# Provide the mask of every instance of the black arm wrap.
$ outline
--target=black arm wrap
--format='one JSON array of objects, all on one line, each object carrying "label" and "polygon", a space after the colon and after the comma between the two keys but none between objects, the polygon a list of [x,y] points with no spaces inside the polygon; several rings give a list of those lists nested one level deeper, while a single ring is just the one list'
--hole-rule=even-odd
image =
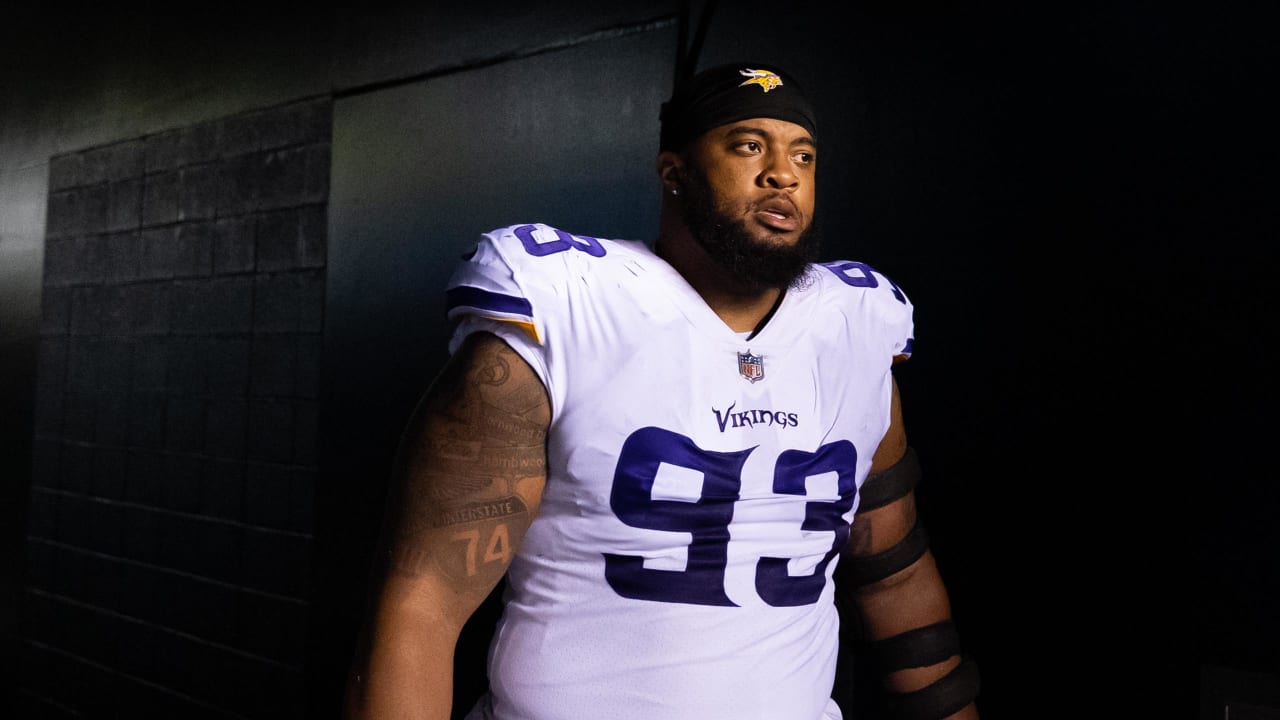
[{"label": "black arm wrap", "polygon": [[961,653],[959,638],[953,621],[945,620],[911,630],[870,643],[884,672],[890,672],[906,668],[921,667],[936,664]]},{"label": "black arm wrap", "polygon": [[910,532],[899,542],[882,552],[866,556],[848,556],[841,561],[850,564],[850,579],[854,587],[860,587],[883,579],[909,566],[923,555],[929,549],[929,538],[923,527],[917,522]]},{"label": "black arm wrap", "polygon": [[913,448],[908,447],[905,453],[894,465],[868,477],[859,490],[860,500],[857,512],[860,513],[881,507],[906,495],[913,490],[919,481],[922,473],[917,456]]},{"label": "black arm wrap", "polygon": [[963,656],[960,664],[949,673],[926,687],[908,693],[886,693],[886,705],[890,717],[900,720],[938,720],[956,712],[976,700],[980,686],[980,679],[977,666],[971,657]]}]

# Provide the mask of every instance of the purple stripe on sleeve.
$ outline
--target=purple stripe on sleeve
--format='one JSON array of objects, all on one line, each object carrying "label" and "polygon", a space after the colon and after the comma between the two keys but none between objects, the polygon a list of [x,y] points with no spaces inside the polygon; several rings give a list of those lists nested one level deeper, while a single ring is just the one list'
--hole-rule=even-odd
[{"label": "purple stripe on sleeve", "polygon": [[459,286],[446,290],[447,309],[451,311],[462,306],[505,313],[520,314],[532,317],[532,306],[527,300],[517,297],[493,292],[470,286]]}]

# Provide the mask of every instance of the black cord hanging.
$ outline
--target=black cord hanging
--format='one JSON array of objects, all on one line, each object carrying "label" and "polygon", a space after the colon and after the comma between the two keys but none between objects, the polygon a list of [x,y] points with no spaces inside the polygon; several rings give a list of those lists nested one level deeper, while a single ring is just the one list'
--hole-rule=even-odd
[{"label": "black cord hanging", "polygon": [[707,0],[703,4],[693,34],[692,42],[688,42],[691,9],[689,0],[682,0],[681,4],[678,34],[679,45],[674,76],[674,89],[677,93],[692,77],[696,72],[701,49],[717,2],[716,0]]}]

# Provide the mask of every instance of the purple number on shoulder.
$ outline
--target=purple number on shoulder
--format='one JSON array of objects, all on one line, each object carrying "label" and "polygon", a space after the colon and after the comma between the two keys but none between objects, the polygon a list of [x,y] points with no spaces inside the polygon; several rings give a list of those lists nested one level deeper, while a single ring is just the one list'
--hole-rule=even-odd
[{"label": "purple number on shoulder", "polygon": [[595,257],[603,257],[607,252],[602,244],[594,237],[573,235],[562,230],[551,228],[558,239],[541,243],[534,235],[536,225],[524,225],[514,229],[514,233],[529,254],[539,257],[560,253],[571,249],[580,251]]}]

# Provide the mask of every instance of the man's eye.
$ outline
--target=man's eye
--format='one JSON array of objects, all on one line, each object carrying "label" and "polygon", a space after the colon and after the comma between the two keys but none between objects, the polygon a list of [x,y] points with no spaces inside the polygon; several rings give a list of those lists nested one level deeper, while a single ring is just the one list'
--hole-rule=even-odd
[{"label": "man's eye", "polygon": [[746,141],[739,144],[737,147],[744,152],[753,153],[758,152],[762,149],[760,143],[753,141]]},{"label": "man's eye", "polygon": [[795,157],[797,162],[804,164],[812,164],[816,159],[814,153],[804,152],[797,153]]}]

